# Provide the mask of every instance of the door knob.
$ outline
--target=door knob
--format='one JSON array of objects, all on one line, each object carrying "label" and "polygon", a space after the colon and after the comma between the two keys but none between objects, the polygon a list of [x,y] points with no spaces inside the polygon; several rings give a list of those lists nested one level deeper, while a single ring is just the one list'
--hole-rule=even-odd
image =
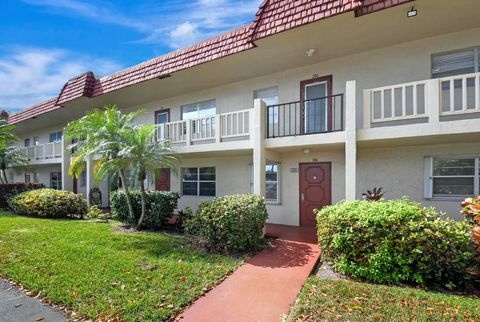
[{"label": "door knob", "polygon": [[300,198],[303,203],[304,200],[304,193],[301,193]]}]

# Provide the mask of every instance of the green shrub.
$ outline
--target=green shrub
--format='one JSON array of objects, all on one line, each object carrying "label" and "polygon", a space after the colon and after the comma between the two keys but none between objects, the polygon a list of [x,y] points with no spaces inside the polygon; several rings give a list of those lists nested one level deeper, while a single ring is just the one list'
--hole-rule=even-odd
[{"label": "green shrub", "polygon": [[263,231],[268,215],[265,204],[264,198],[256,195],[247,194],[245,195],[232,195],[216,198],[210,201],[204,202],[200,205],[196,215],[185,221],[186,232],[195,233],[204,238],[207,242],[207,247],[216,251],[229,252],[239,252],[257,250],[261,245],[263,237]]},{"label": "green shrub", "polygon": [[344,202],[324,208],[317,212],[318,238],[324,259],[332,261],[338,272],[380,283],[394,282],[425,283],[439,283],[451,287],[461,285],[469,279],[468,268],[473,261],[472,242],[469,235],[470,227],[464,222],[456,222],[450,219],[444,219],[432,208],[423,208],[418,204],[406,199],[376,202],[358,201]]},{"label": "green shrub", "polygon": [[97,205],[94,205],[90,207],[89,208],[85,218],[89,219],[93,219],[108,220],[108,217],[101,208]]},{"label": "green shrub", "polygon": [[8,205],[8,199],[15,195],[19,194],[26,191],[44,188],[46,187],[40,183],[11,183],[9,184],[0,184],[0,208],[6,208]]},{"label": "green shrub", "polygon": [[[178,193],[174,192],[148,191],[146,199],[146,215],[143,226],[148,229],[159,229],[165,226],[168,219],[173,213],[177,206],[178,200],[180,196]],[[110,198],[112,213],[113,217],[131,226],[136,226],[141,215],[141,197],[139,191],[131,191],[130,195],[135,217],[131,218],[129,215],[125,192],[121,190],[111,193]]]},{"label": "green shrub", "polygon": [[14,212],[29,216],[33,216],[53,218],[65,218],[70,216],[75,217],[79,216],[82,217],[87,213],[87,203],[85,199],[82,195],[73,193],[74,192],[49,189],[39,189],[25,192],[11,197],[8,201],[9,206]]}]

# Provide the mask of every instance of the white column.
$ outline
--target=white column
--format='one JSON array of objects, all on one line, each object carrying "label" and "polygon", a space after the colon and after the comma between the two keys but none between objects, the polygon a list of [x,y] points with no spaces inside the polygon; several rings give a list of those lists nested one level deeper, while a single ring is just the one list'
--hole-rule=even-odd
[{"label": "white column", "polygon": [[346,86],[345,113],[346,117],[345,122],[345,175],[346,179],[345,184],[345,196],[346,200],[356,200],[356,81],[347,81]]},{"label": "white column", "polygon": [[371,94],[372,96],[372,91],[367,89],[363,91],[363,128],[370,128],[371,126],[372,100]]},{"label": "white column", "polygon": [[265,142],[265,124],[266,104],[261,99],[257,99],[254,101],[253,120],[253,127],[251,130],[251,135],[253,146],[253,188],[254,194],[265,196],[265,169],[266,165]]},{"label": "white column", "polygon": [[185,141],[186,139],[186,146],[191,145],[191,137],[192,139],[191,131],[192,127],[191,124],[191,120],[189,119],[187,119],[185,124],[186,128],[186,136]]},{"label": "white column", "polygon": [[[70,166],[70,159],[71,155],[70,151],[67,150],[68,145],[66,141],[62,138],[62,155],[61,160],[62,160],[61,164],[62,182],[62,190],[73,191],[73,177],[69,175],[68,171]],[[55,150],[54,153],[55,155]]]},{"label": "white column", "polygon": [[432,79],[427,81],[426,96],[426,112],[429,118],[429,123],[435,123],[440,121],[440,81],[437,79]]},{"label": "white column", "polygon": [[95,182],[94,171],[94,163],[93,156],[90,155],[87,160],[86,165],[86,197],[89,204],[90,206],[89,199],[89,194],[91,189],[96,186]]},{"label": "white column", "polygon": [[221,141],[221,131],[222,127],[221,120],[221,116],[220,114],[216,114],[215,117],[215,139],[216,143],[220,143]]}]

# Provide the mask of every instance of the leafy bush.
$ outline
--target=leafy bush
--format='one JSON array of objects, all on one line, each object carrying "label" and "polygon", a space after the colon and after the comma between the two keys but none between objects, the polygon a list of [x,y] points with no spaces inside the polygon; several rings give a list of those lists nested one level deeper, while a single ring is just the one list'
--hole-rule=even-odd
[{"label": "leafy bush", "polygon": [[8,202],[10,208],[17,213],[30,216],[34,216],[54,218],[65,218],[71,216],[78,216],[83,217],[87,212],[87,203],[85,199],[82,195],[73,193],[74,192],[49,189],[38,189],[21,193],[10,198]]},{"label": "leafy bush", "polygon": [[358,201],[345,202],[324,208],[317,212],[318,230],[318,238],[324,259],[331,260],[337,270],[341,273],[381,283],[391,282],[438,283],[451,287],[462,285],[470,276],[467,271],[473,260],[472,242],[469,236],[470,229],[467,223],[444,219],[432,208],[423,208],[418,204],[405,199],[378,202]]},{"label": "leafy bush", "polygon": [[[178,200],[181,196],[175,192],[148,191],[146,199],[146,217],[142,226],[148,229],[159,229],[164,227],[169,217],[173,214],[174,210],[177,206]],[[135,218],[131,218],[129,215],[125,192],[121,190],[111,193],[110,199],[112,212],[113,217],[131,226],[135,226],[137,223],[141,215],[141,196],[139,191],[130,191],[130,195]]]},{"label": "leafy bush", "polygon": [[264,198],[256,195],[247,194],[245,195],[232,195],[216,198],[210,201],[203,202],[199,207],[196,215],[185,221],[186,232],[195,233],[206,239],[208,248],[219,251],[232,252],[239,252],[257,250],[261,245],[263,237],[263,231],[268,215],[265,204]]},{"label": "leafy bush", "polygon": [[88,211],[86,215],[86,218],[91,219],[97,219],[104,220],[108,220],[108,217],[104,212],[98,205],[94,205],[90,207],[89,207]]},{"label": "leafy bush", "polygon": [[6,208],[8,205],[8,199],[13,196],[21,193],[26,191],[44,188],[46,187],[43,184],[39,183],[13,183],[11,184],[0,184],[0,208]]},{"label": "leafy bush", "polygon": [[475,245],[476,257],[476,263],[472,266],[470,270],[472,275],[476,276],[477,280],[480,280],[480,195],[476,198],[468,198],[461,204],[462,208],[461,212],[466,218],[472,226],[471,237]]}]

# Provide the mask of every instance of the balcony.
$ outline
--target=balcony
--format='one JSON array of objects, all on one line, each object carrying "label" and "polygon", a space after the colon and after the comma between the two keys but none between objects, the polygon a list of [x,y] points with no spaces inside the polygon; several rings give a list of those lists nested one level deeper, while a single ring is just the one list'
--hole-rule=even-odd
[{"label": "balcony", "polygon": [[405,125],[405,121],[414,122],[436,122],[462,118],[468,118],[467,114],[480,113],[480,73],[475,73],[437,79],[433,79],[364,90],[364,127],[366,128],[389,125]]},{"label": "balcony", "polygon": [[315,134],[343,131],[344,125],[344,98],[342,93],[337,95],[329,96],[316,99],[306,100],[267,106],[266,109],[266,138],[274,138]]},{"label": "balcony", "polygon": [[176,121],[158,125],[157,132],[157,138],[171,143],[176,149],[180,148],[180,153],[182,147],[188,148],[193,145],[210,144],[226,142],[231,142],[234,146],[235,142],[249,140],[250,136],[253,108],[243,110],[194,119]]},{"label": "balcony", "polygon": [[28,147],[18,147],[19,151],[27,158],[30,164],[60,163],[63,155],[63,145],[61,141],[57,141]]}]

